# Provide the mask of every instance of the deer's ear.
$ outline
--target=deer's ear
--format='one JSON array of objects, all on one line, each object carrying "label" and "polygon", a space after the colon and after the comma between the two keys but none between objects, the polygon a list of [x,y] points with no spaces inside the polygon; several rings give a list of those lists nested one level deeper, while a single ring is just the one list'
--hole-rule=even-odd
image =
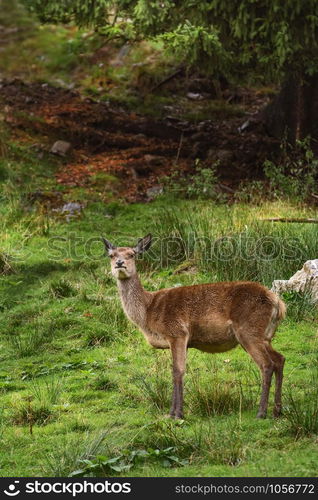
[{"label": "deer's ear", "polygon": [[150,248],[152,240],[152,235],[149,233],[144,237],[140,239],[139,238],[137,245],[133,248],[137,255],[146,251]]},{"label": "deer's ear", "polygon": [[105,248],[108,253],[115,249],[116,248],[110,241],[109,242],[106,238],[102,237],[101,238],[105,246]]}]

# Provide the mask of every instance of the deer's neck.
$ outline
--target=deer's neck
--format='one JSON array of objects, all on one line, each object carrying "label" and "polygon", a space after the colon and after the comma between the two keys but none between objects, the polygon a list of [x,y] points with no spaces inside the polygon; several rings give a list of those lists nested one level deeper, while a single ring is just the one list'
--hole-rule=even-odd
[{"label": "deer's neck", "polygon": [[138,276],[136,275],[132,277],[127,279],[117,280],[118,289],[124,311],[130,320],[137,325],[141,327],[145,326],[146,322],[146,309],[148,304],[150,300],[150,293],[145,291],[142,286]]}]

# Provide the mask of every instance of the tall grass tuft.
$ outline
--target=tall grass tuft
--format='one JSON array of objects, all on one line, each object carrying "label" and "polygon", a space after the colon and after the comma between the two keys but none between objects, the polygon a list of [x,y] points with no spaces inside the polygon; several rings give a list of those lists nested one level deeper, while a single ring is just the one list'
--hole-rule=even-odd
[{"label": "tall grass tuft", "polygon": [[100,345],[108,344],[119,339],[126,329],[128,324],[127,319],[117,298],[107,297],[103,302],[103,307],[99,313],[98,318],[99,324],[92,327],[87,330],[84,341],[84,346],[97,347]]},{"label": "tall grass tuft", "polygon": [[171,382],[170,369],[168,366],[167,358],[159,355],[155,355],[151,371],[146,377],[142,376],[135,378],[136,384],[141,393],[141,397],[146,401],[152,405],[155,410],[161,413],[164,411],[168,412],[171,401]]},{"label": "tall grass tuft", "polygon": [[220,465],[224,464],[234,466],[239,465],[246,457],[246,447],[243,441],[239,425],[237,421],[229,421],[225,429],[219,430],[210,422],[205,422],[192,426],[188,426],[182,422],[166,420],[162,419],[147,425],[135,436],[132,445],[135,447],[166,449],[164,448],[171,447],[175,450],[175,454],[181,459],[186,459],[190,462],[200,463],[208,460],[210,464]]},{"label": "tall grass tuft", "polygon": [[41,327],[41,325],[35,325],[36,328],[28,330],[24,333],[14,332],[7,336],[7,341],[9,345],[9,349],[18,357],[21,358],[31,356],[36,354],[44,348],[44,346],[51,342],[54,332],[52,327],[46,328]]},{"label": "tall grass tuft", "polygon": [[315,224],[276,224],[255,219],[252,212],[244,216],[244,210],[236,213],[233,209],[226,212],[225,207],[199,205],[196,209],[177,211],[163,211],[158,214],[155,223],[155,229],[160,241],[157,244],[153,266],[158,268],[176,266],[181,262],[187,260],[194,260],[212,281],[254,280],[270,286],[274,279],[289,279],[297,270],[302,268],[304,262],[309,259],[315,258],[317,249],[317,238]]},{"label": "tall grass tuft", "polygon": [[15,425],[29,425],[31,435],[33,432],[33,428],[34,424],[44,425],[53,420],[53,414],[51,406],[46,403],[35,402],[34,404],[31,397],[27,397],[18,401],[13,404],[12,423]]},{"label": "tall grass tuft", "polygon": [[60,377],[58,378],[53,376],[45,381],[41,382],[34,380],[31,384],[31,388],[30,392],[35,400],[48,402],[51,405],[55,405],[59,403],[62,393],[64,389],[64,379]]},{"label": "tall grass tuft", "polygon": [[8,275],[14,273],[14,268],[12,264],[12,258],[7,254],[3,252],[0,252],[0,275]]},{"label": "tall grass tuft", "polygon": [[108,376],[107,375],[103,373],[104,374],[99,374],[89,385],[90,388],[97,390],[105,391],[109,391],[118,389],[118,384]]},{"label": "tall grass tuft", "polygon": [[29,425],[30,433],[33,434],[33,427],[35,424],[44,425],[48,423],[57,417],[57,412],[55,407],[60,401],[64,386],[63,379],[53,377],[43,382],[34,381],[31,385],[29,395],[25,397],[13,402],[12,422],[16,425]]},{"label": "tall grass tuft", "polygon": [[223,377],[216,372],[208,374],[198,370],[193,371],[189,370],[189,379],[186,387],[187,401],[190,413],[199,415],[203,417],[211,417],[219,415],[226,415],[239,412],[246,410],[255,408],[257,400],[258,390],[256,392],[256,386],[252,386],[236,378],[231,382],[225,381]]},{"label": "tall grass tuft", "polygon": [[285,415],[289,425],[289,429],[297,438],[308,435],[318,434],[318,365],[312,373],[308,382],[300,394],[295,395],[293,389],[290,387],[286,399]]},{"label": "tall grass tuft", "polygon": [[60,442],[55,446],[51,448],[51,452],[44,454],[42,462],[42,468],[45,476],[46,475],[57,477],[66,477],[75,469],[79,467],[79,463],[84,460],[88,460],[105,451],[104,439],[108,436],[109,430],[93,435],[87,432],[84,439],[79,440],[78,435],[67,435],[64,441]]},{"label": "tall grass tuft", "polygon": [[77,294],[76,290],[68,280],[64,278],[63,278],[50,282],[49,289],[50,293],[54,299],[61,299],[73,296]]},{"label": "tall grass tuft", "polygon": [[166,377],[162,376],[156,377],[149,377],[146,379],[141,376],[136,380],[138,386],[142,393],[143,398],[150,402],[156,410],[162,412],[163,410],[168,411],[171,397],[170,394],[169,385],[167,383]]},{"label": "tall grass tuft", "polygon": [[297,322],[304,320],[312,320],[317,317],[317,305],[313,303],[311,294],[308,288],[302,292],[289,291],[282,294],[282,298],[287,306],[288,316],[289,320]]}]

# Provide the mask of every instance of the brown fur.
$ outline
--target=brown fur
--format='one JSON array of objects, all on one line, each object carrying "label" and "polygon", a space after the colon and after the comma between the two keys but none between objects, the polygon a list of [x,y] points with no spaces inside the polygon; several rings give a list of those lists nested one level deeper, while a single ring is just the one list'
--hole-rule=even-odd
[{"label": "brown fur", "polygon": [[258,418],[266,415],[272,374],[275,373],[276,383],[274,415],[278,416],[281,411],[281,390],[283,373],[284,357],[273,349],[270,344],[278,324],[285,315],[285,305],[274,293],[258,283],[250,282],[227,282],[178,287],[149,292],[144,290],[137,275],[134,256],[150,245],[148,235],[133,249],[126,247],[115,248],[108,241],[104,240],[112,260],[112,273],[117,279],[118,288],[124,310],[129,319],[139,327],[147,340],[154,348],[171,349],[173,362],[173,379],[174,385],[173,400],[170,415],[176,418],[183,417],[183,382],[187,348],[194,348],[211,353],[224,352],[233,348],[239,344],[249,353],[261,370],[263,380],[262,393],[258,414]]}]

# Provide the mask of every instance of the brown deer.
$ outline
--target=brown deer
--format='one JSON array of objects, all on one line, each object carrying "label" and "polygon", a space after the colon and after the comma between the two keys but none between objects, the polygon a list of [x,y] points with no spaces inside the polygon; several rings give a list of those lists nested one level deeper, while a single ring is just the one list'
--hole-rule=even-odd
[{"label": "brown deer", "polygon": [[258,366],[262,375],[262,391],[257,418],[266,417],[271,380],[274,372],[276,381],[274,409],[273,413],[276,418],[281,412],[281,398],[284,358],[281,354],[273,349],[270,343],[280,320],[284,317],[286,308],[283,302],[272,292],[260,284],[253,282],[223,282],[164,289],[154,292],[148,292],[142,286],[136,270],[135,257],[150,248],[152,236],[149,234],[140,240],[135,247],[115,247],[106,239],[102,238],[111,260],[112,274],[116,279],[123,308],[128,318],[138,326],[151,346],[160,349],[170,349],[172,354],[173,368],[173,395],[170,416],[174,418],[183,418],[183,380],[185,371],[187,348],[194,348],[211,353],[225,352],[240,344],[250,355]]}]

